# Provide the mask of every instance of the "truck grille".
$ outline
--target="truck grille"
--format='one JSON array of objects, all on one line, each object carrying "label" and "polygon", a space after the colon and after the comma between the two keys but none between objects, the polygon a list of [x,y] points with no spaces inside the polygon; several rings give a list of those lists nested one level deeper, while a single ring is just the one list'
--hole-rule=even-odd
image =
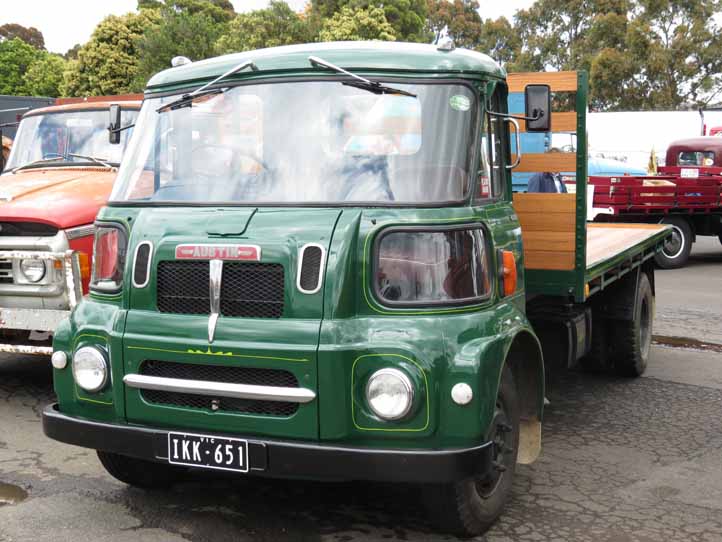
[{"label": "truck grille", "polygon": [[36,236],[40,237],[53,236],[57,234],[59,230],[55,227],[44,223],[24,222],[0,222],[0,236]]},{"label": "truck grille", "polygon": [[13,282],[12,264],[12,260],[8,259],[0,259],[0,284],[12,284]]},{"label": "truck grille", "polygon": [[[281,318],[284,306],[284,270],[282,264],[268,263],[224,262],[221,291],[221,315],[233,317],[268,318]],[[157,271],[157,304],[159,312],[181,314],[208,314],[210,310],[209,287],[209,261],[160,261]]]},{"label": "truck grille", "polygon": [[[284,370],[212,365],[199,365],[151,360],[142,363],[139,373],[143,375],[179,379],[283,387],[298,387],[298,382],[294,374]],[[144,389],[141,393],[143,399],[150,403],[197,409],[212,410],[212,403],[216,403],[218,411],[274,416],[292,416],[298,409],[298,403],[255,400],[220,397]]]}]

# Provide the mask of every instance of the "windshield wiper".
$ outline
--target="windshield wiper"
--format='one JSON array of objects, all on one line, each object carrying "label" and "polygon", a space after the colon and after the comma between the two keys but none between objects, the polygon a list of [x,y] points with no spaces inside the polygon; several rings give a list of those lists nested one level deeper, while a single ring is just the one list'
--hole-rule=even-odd
[{"label": "windshield wiper", "polygon": [[190,105],[196,97],[203,95],[210,95],[223,93],[226,89],[221,88],[205,91],[211,86],[244,69],[250,68],[254,71],[259,70],[252,60],[246,60],[222,74],[215,79],[211,81],[191,92],[183,95],[179,98],[175,100],[163,105],[156,110],[157,113],[173,110]]},{"label": "windshield wiper", "polygon": [[92,161],[96,163],[100,164],[108,168],[112,168],[117,166],[117,163],[112,163],[103,159],[91,156],[78,154],[74,153],[68,153],[68,155],[74,157]]},{"label": "windshield wiper", "polygon": [[60,156],[56,157],[36,160],[14,168],[10,172],[13,174],[18,171],[36,165],[48,162],[58,161],[59,160],[64,160],[64,156]]},{"label": "windshield wiper", "polygon": [[370,80],[348,71],[327,61],[315,56],[309,56],[308,59],[312,66],[317,67],[323,67],[351,77],[354,81],[345,81],[341,83],[344,85],[362,89],[377,94],[387,94],[408,96],[416,98],[416,95],[407,91],[391,87],[384,85],[377,81]]}]

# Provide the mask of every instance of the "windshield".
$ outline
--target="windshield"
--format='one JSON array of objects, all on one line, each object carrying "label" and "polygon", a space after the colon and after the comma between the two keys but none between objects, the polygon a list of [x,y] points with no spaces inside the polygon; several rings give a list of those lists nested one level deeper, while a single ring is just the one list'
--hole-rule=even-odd
[{"label": "windshield", "polygon": [[710,151],[684,151],[679,153],[678,158],[678,165],[683,166],[714,166],[714,152]]},{"label": "windshield", "polygon": [[467,197],[471,143],[476,117],[476,101],[473,90],[461,84],[393,84],[417,97],[374,93],[333,81],[314,81],[236,86],[220,94],[201,96],[185,106],[156,112],[162,105],[178,99],[178,95],[145,100],[135,132],[118,175],[110,201],[201,203],[331,203],[354,202],[409,203],[457,201]]},{"label": "windshield", "polygon": [[[89,111],[74,111],[43,114],[24,118],[19,127],[6,168],[8,170],[40,160],[48,160],[47,165],[74,163],[94,163],[86,157],[100,158],[107,162],[116,164],[120,163],[123,152],[132,130],[121,131],[120,144],[116,145],[110,144],[108,135],[109,113],[107,109]],[[132,124],[138,114],[137,110],[123,109],[121,117],[122,126]],[[85,155],[85,158],[71,156],[71,154]]]}]

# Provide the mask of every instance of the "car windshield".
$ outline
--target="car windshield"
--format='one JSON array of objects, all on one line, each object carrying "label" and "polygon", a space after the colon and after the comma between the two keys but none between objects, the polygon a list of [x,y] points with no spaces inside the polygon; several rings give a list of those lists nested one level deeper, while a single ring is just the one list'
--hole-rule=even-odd
[{"label": "car windshield", "polygon": [[[132,130],[121,131],[120,145],[110,145],[108,135],[109,113],[107,109],[98,110],[72,111],[34,115],[24,118],[21,122],[6,167],[9,170],[43,160],[52,165],[74,163],[95,163],[90,157],[114,164],[120,163],[123,152]],[[124,109],[121,116],[122,126],[132,124],[138,114],[137,110]],[[72,156],[74,154],[84,157]]]},{"label": "car windshield", "polygon": [[678,156],[678,165],[683,166],[714,166],[714,152],[710,151],[681,151]]},{"label": "car windshield", "polygon": [[416,96],[378,94],[333,81],[317,82],[290,82],[236,86],[222,93],[201,96],[176,108],[160,108],[177,99],[179,95],[146,99],[110,201],[182,203],[330,203],[367,202],[383,204],[459,201],[468,193],[471,141],[475,125],[477,101],[471,88],[460,84],[392,84]]}]

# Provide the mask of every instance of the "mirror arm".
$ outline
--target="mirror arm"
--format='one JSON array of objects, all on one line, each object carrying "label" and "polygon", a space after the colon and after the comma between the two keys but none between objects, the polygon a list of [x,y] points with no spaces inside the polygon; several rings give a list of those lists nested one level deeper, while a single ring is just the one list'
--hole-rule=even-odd
[{"label": "mirror arm", "polygon": [[508,114],[487,110],[487,113],[492,116],[508,119],[512,119],[530,121],[536,121],[542,118],[546,113],[542,110],[537,110],[537,114],[535,116],[531,117],[520,115],[516,115]]},{"label": "mirror arm", "polygon": [[109,125],[107,128],[110,133],[118,133],[123,131],[134,127],[136,123],[119,128],[112,128],[112,125]]}]

